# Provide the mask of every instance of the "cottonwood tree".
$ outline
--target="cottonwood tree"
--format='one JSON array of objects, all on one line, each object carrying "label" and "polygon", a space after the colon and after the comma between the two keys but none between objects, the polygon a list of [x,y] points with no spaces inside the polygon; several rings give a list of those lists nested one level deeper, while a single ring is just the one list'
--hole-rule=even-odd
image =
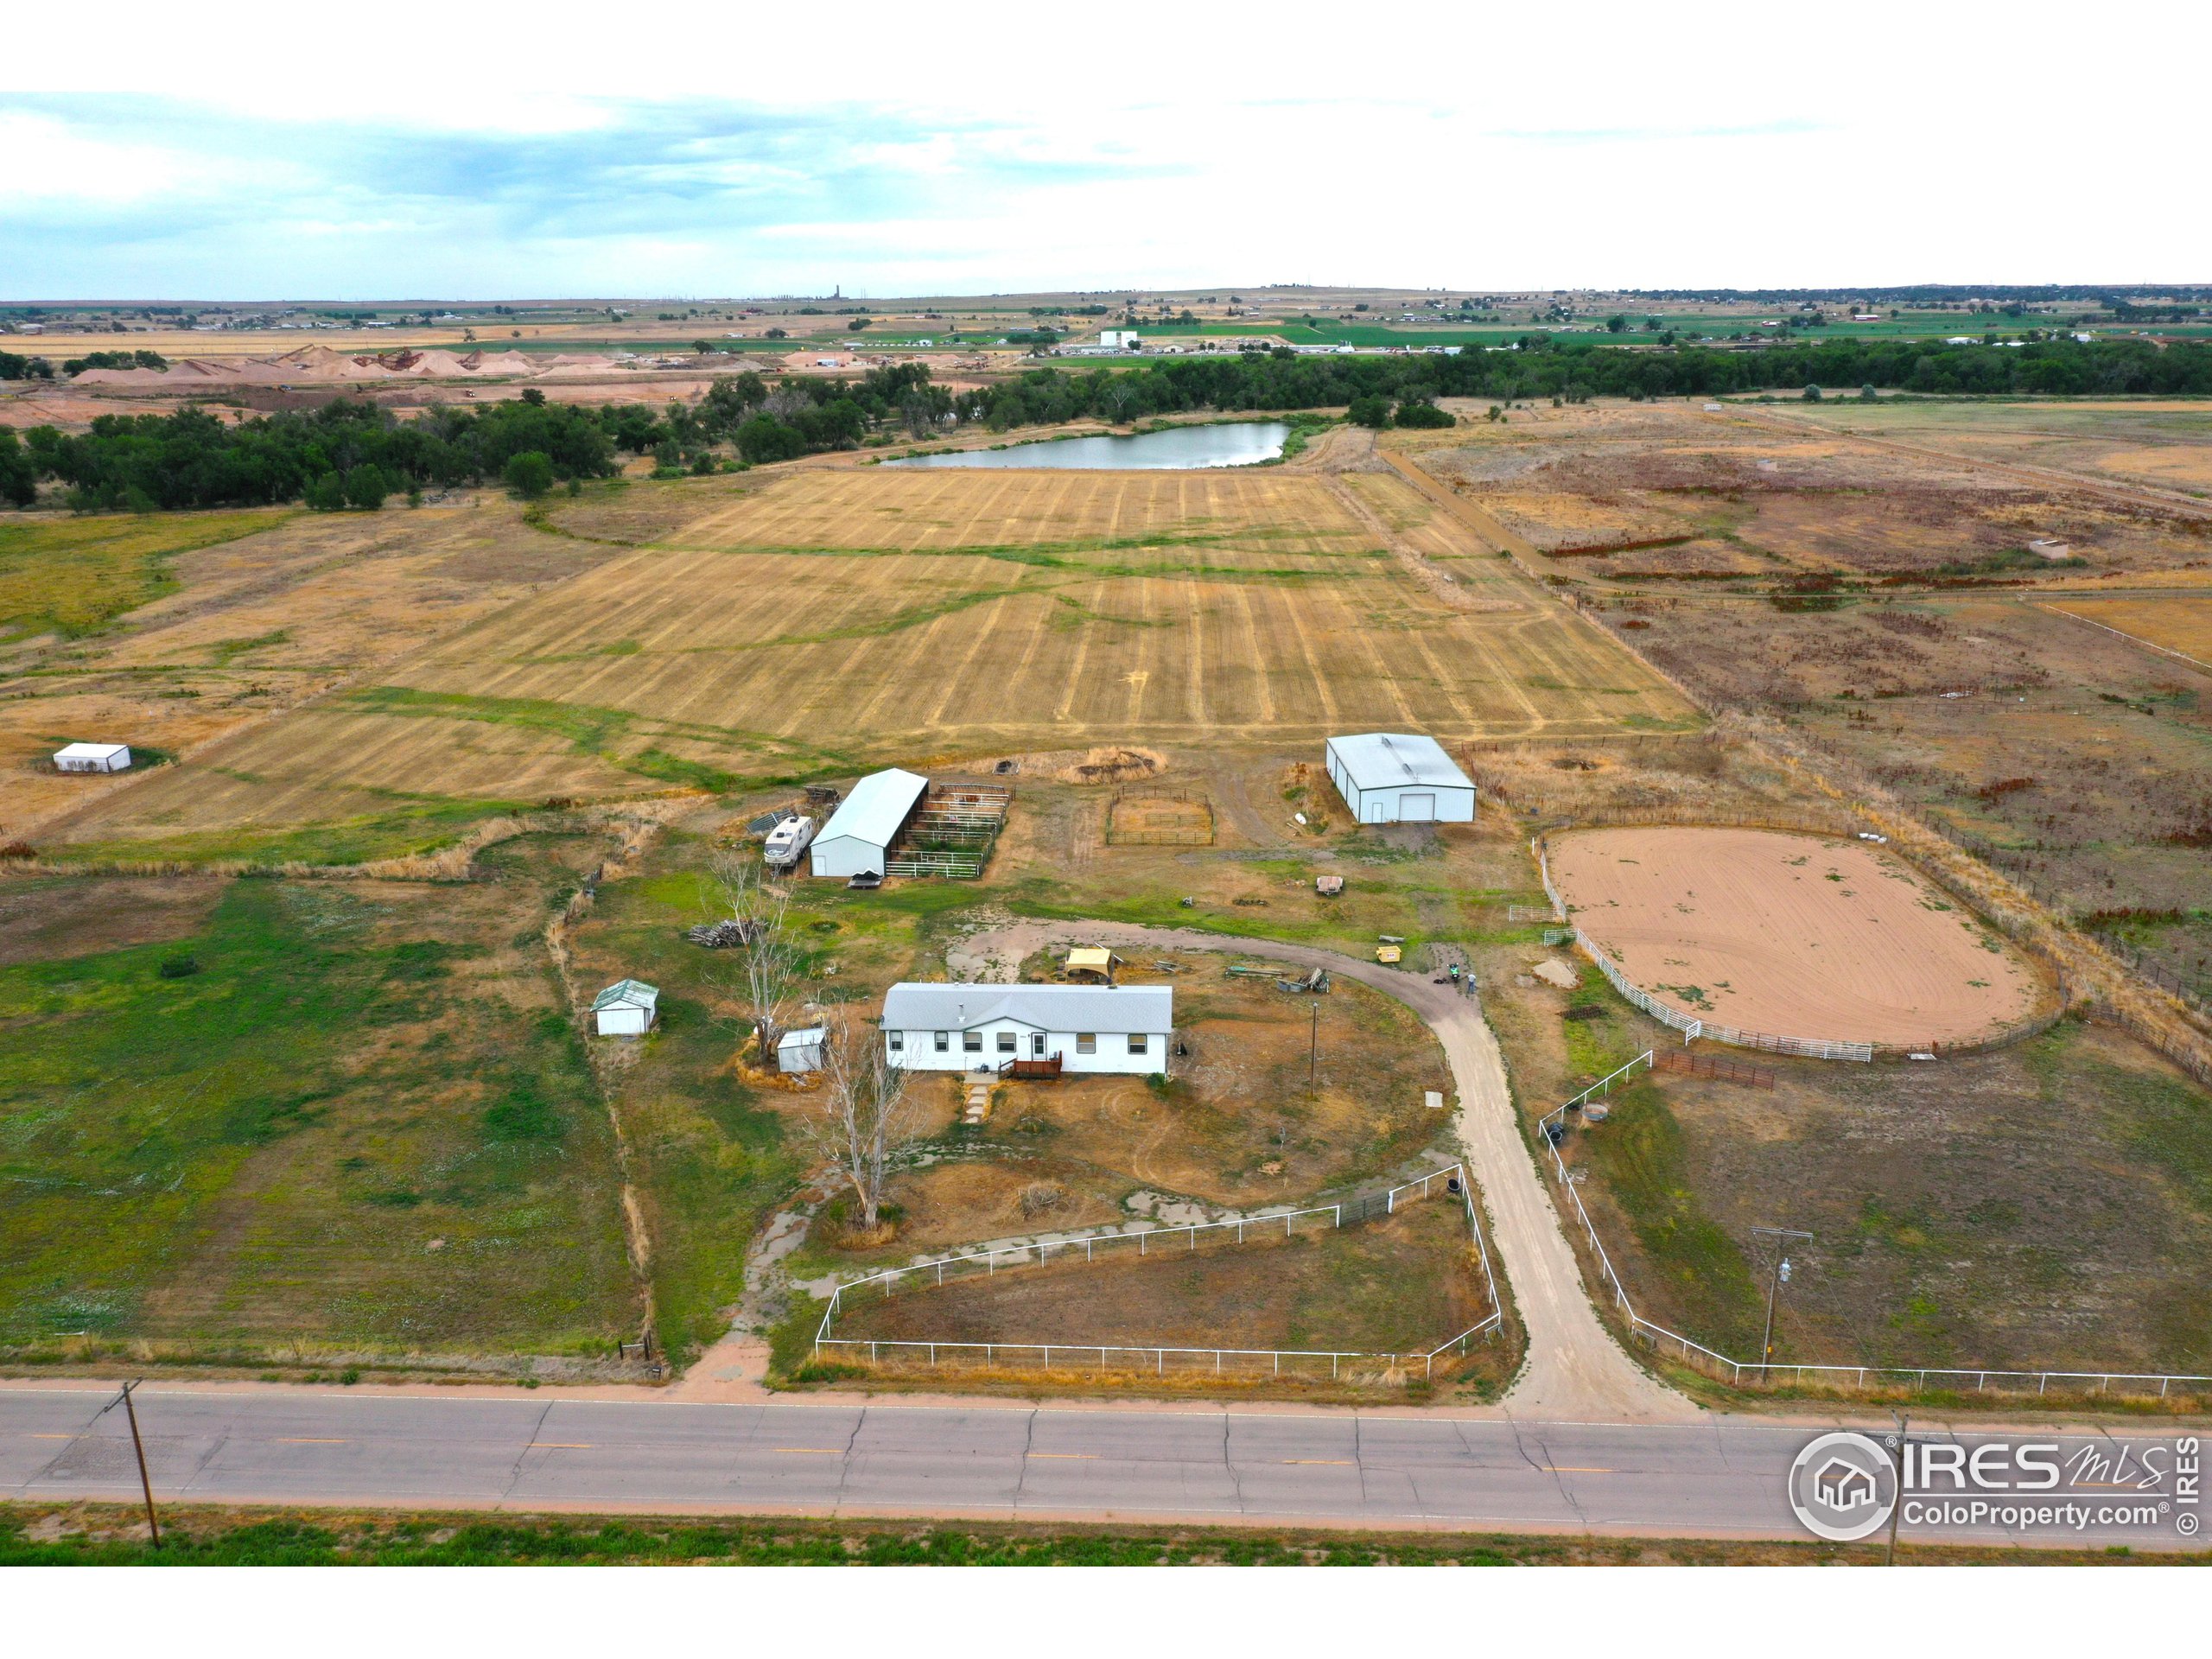
[{"label": "cottonwood tree", "polygon": [[861,1211],[861,1225],[870,1230],[878,1225],[889,1154],[914,1134],[922,1109],[906,1093],[907,1072],[891,1062],[879,1032],[865,1027],[851,1032],[841,1015],[827,1018],[821,1059],[825,1084],[802,1120],[802,1138],[811,1151],[833,1166],[840,1182],[850,1189]]},{"label": "cottonwood tree", "polygon": [[787,925],[788,890],[771,882],[763,866],[754,858],[732,849],[715,855],[709,867],[721,904],[740,934],[741,955],[737,970],[725,976],[721,983],[741,1001],[759,1039],[760,1063],[765,1065],[773,1058],[798,974],[800,951]]}]

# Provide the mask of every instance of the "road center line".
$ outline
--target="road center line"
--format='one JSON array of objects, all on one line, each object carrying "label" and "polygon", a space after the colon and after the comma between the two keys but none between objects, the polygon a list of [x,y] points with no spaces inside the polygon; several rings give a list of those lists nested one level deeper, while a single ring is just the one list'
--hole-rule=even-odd
[{"label": "road center line", "polygon": [[1083,1459],[1096,1460],[1100,1454],[1090,1453],[1062,1453],[1030,1452],[1024,1454],[1030,1459]]},{"label": "road center line", "polygon": [[347,1440],[308,1437],[279,1437],[276,1443],[282,1444],[349,1444]]},{"label": "road center line", "polygon": [[779,1453],[811,1455],[842,1455],[842,1448],[831,1448],[780,1446],[772,1449]]}]

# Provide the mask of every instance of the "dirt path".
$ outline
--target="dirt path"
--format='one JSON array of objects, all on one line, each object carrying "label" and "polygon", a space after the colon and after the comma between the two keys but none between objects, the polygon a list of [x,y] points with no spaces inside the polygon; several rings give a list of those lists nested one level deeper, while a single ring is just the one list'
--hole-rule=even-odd
[{"label": "dirt path", "polygon": [[1011,981],[1010,967],[1051,944],[1073,942],[1130,948],[1208,950],[1262,956],[1357,980],[1408,1004],[1428,1023],[1444,1046],[1461,1103],[1454,1128],[1489,1211],[1491,1240],[1528,1336],[1529,1357],[1502,1405],[1509,1415],[1549,1421],[1619,1421],[1692,1419],[1699,1408],[1656,1382],[1630,1360],[1600,1323],[1548,1191],[1517,1128],[1501,1052],[1476,1001],[1419,976],[1313,947],[1270,940],[1107,923],[1024,922],[972,935],[947,953],[953,970]]}]

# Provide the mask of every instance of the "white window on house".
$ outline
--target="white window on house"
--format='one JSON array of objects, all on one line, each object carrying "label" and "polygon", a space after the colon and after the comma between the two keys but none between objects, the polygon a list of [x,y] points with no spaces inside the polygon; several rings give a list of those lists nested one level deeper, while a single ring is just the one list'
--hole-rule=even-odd
[{"label": "white window on house", "polygon": [[1046,1038],[1043,1033],[1033,1033],[1032,1043],[1032,1053],[1033,1057],[1041,1058],[1046,1056]]},{"label": "white window on house", "polygon": [[981,1052],[983,1046],[982,1032],[971,1030],[963,1033],[963,1052]]},{"label": "white window on house", "polygon": [[1132,1054],[1142,1054],[1147,1052],[1148,1039],[1146,1033],[1130,1033],[1128,1039],[1128,1052]]},{"label": "white window on house", "polygon": [[893,1030],[887,1034],[887,1046],[890,1052],[895,1052],[904,1051],[904,1034],[902,1031]]},{"label": "white window on house", "polygon": [[1000,1031],[996,1035],[996,1051],[1001,1053],[1013,1054],[1017,1051],[1017,1034],[1011,1031]]},{"label": "white window on house", "polygon": [[1096,1033],[1077,1033],[1077,1052],[1080,1054],[1095,1054],[1096,1051],[1097,1040]]},{"label": "white window on house", "polygon": [[935,1052],[942,1053],[949,1052],[950,1039],[948,1032],[939,1031],[934,1033],[934,1046]]}]

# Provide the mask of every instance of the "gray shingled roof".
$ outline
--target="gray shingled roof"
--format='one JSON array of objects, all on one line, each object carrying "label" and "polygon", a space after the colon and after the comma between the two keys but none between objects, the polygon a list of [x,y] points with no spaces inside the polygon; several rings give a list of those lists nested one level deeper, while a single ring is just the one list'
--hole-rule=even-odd
[{"label": "gray shingled roof", "polygon": [[1161,1033],[1173,1029],[1173,987],[1017,986],[909,982],[893,985],[887,995],[882,1027],[899,1030],[963,1030],[1009,1019],[1042,1031]]}]

